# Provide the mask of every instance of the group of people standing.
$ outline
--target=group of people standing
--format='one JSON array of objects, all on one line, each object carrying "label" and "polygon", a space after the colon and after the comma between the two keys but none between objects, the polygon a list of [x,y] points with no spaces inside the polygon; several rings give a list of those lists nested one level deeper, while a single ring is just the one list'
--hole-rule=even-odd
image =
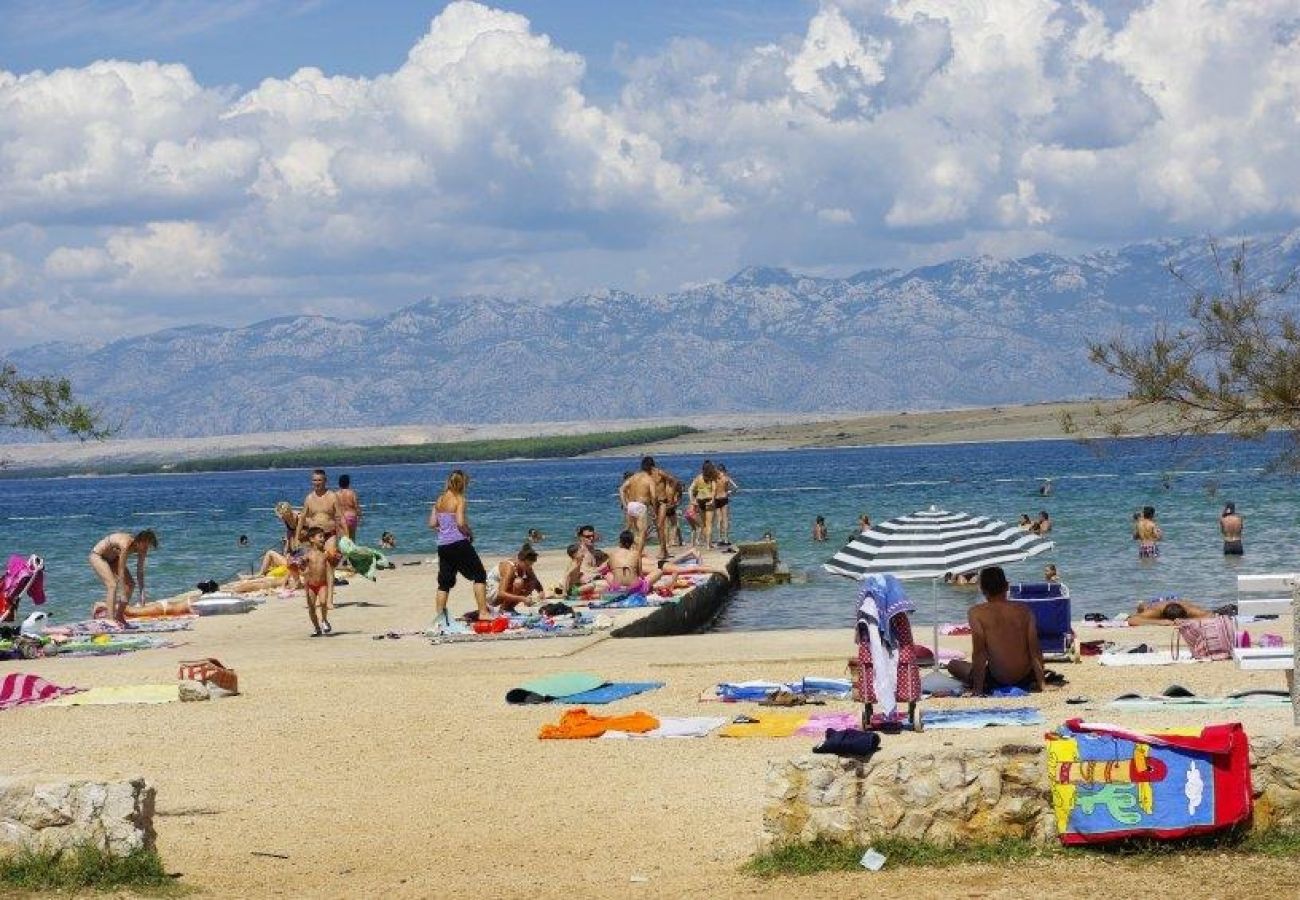
[{"label": "group of people standing", "polygon": [[653,457],[644,456],[637,471],[625,472],[618,493],[626,527],[644,547],[652,526],[658,538],[660,559],[668,559],[670,547],[684,544],[678,514],[684,496],[687,501],[684,516],[691,531],[690,547],[730,549],[731,514],[730,499],[739,486],[722,465],[705,459],[698,474],[685,487],[680,479],[657,465]]}]

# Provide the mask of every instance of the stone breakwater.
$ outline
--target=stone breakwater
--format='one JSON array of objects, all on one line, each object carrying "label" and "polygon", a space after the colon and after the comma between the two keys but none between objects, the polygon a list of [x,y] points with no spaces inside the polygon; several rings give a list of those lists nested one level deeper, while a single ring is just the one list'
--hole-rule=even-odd
[{"label": "stone breakwater", "polygon": [[39,776],[0,776],[0,854],[28,849],[40,852],[57,852],[87,845],[116,856],[125,856],[135,851],[154,849],[155,834],[153,824],[156,790],[142,778],[119,781],[106,781],[75,777]]},{"label": "stone breakwater", "polygon": [[[769,766],[761,843],[764,848],[819,839],[862,844],[882,835],[943,844],[1021,837],[1043,845],[1057,841],[1045,766],[1046,754],[1043,744],[1009,743],[994,747],[946,748],[900,756],[882,752],[865,761],[810,755],[774,762]],[[1300,736],[1264,737],[1251,739],[1251,765],[1255,806],[1251,828],[1300,828]]]}]

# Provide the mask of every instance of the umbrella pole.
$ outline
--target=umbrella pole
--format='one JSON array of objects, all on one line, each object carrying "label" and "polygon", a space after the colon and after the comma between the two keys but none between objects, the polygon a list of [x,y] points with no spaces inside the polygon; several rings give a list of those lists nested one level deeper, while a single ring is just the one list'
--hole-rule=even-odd
[{"label": "umbrella pole", "polygon": [[933,628],[933,667],[936,672],[939,667],[939,617],[937,601],[937,588],[938,578],[932,578],[932,612],[934,617]]}]

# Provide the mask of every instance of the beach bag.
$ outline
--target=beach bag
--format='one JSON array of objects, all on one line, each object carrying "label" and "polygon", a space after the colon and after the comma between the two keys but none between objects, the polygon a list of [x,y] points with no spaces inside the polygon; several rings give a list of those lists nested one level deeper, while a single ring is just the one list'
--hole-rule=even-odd
[{"label": "beach bag", "polygon": [[1233,620],[1226,616],[1216,615],[1208,618],[1179,620],[1176,625],[1171,656],[1176,660],[1180,657],[1181,644],[1185,642],[1193,659],[1204,660],[1228,660],[1232,658],[1236,641]]},{"label": "beach bag", "polygon": [[1073,718],[1047,737],[1047,772],[1053,813],[1061,842],[1067,845],[1103,843],[1135,837],[1173,839],[1227,829],[1249,820],[1252,810],[1252,789],[1248,739],[1241,723],[1218,724],[1166,732],[1137,733],[1117,726],[1089,723]]}]

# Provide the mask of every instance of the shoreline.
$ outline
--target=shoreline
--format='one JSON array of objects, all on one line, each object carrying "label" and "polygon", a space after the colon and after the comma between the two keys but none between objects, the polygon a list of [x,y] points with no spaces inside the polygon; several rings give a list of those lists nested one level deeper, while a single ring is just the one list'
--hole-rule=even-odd
[{"label": "shoreline", "polygon": [[[340,451],[379,447],[396,452],[421,445],[441,446],[519,440],[564,440],[651,428],[683,427],[695,430],[668,439],[628,443],[571,455],[564,458],[640,456],[648,452],[687,454],[874,447],[899,445],[920,446],[1036,440],[1083,440],[1112,437],[1088,422],[1098,405],[1113,406],[1117,400],[1051,402],[1011,406],[969,407],[927,411],[811,413],[762,413],[567,422],[460,425],[396,426],[214,436],[209,438],[163,438],[110,440],[102,443],[46,442],[0,446],[4,477],[119,477],[125,474],[198,474],[167,470],[178,464],[272,454],[297,455],[317,450],[336,458]],[[108,469],[149,466],[161,470],[146,473],[94,472],[96,466]],[[1060,416],[1068,413],[1079,418],[1077,434],[1064,434]],[[281,471],[313,466],[258,466],[237,471]],[[545,457],[511,455],[499,458],[463,460],[478,463]],[[359,460],[345,464],[352,467],[370,464]]]}]

